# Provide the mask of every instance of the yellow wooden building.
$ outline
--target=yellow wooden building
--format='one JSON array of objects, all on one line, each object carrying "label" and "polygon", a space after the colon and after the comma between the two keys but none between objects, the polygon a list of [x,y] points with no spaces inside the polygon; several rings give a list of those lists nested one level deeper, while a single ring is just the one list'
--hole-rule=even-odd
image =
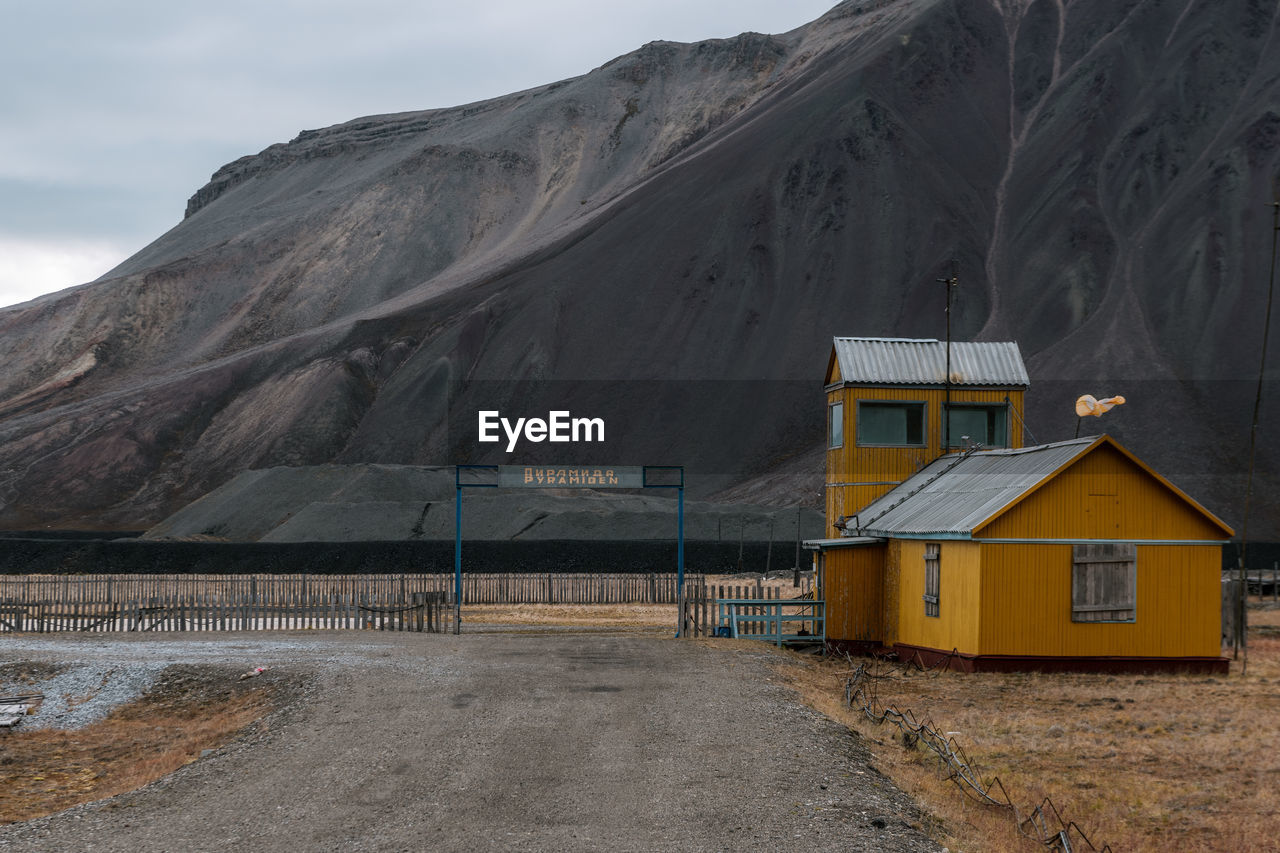
[{"label": "yellow wooden building", "polygon": [[[829,536],[839,535],[834,522],[850,517],[949,449],[978,444],[988,447],[1022,447],[1023,398],[1029,381],[1017,344],[1006,342],[943,342],[932,340],[835,337],[826,373],[828,444],[826,470],[826,510]],[[944,448],[943,434],[950,435]]]},{"label": "yellow wooden building", "polygon": [[[1220,648],[1220,545],[1233,534],[1230,528],[1108,436],[1095,436],[1025,448],[1011,430],[1003,448],[978,447],[936,456],[855,512],[841,512],[828,500],[828,524],[838,535],[805,543],[814,552],[826,609],[826,636],[834,645],[866,651],[888,649],[929,662],[949,656],[953,666],[966,669],[1186,669],[1226,671]],[[864,472],[855,441],[847,470]],[[1010,388],[1008,405],[1021,407]],[[900,447],[904,456],[921,448]],[[828,381],[828,406],[835,389]],[[831,491],[858,487],[837,484]]]}]

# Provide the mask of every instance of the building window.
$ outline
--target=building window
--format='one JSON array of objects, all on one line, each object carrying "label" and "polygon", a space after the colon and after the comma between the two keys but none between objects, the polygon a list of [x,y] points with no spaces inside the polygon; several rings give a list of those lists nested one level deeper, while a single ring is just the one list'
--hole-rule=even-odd
[{"label": "building window", "polygon": [[924,601],[925,613],[926,617],[939,617],[940,585],[940,544],[934,543],[926,543],[924,555],[925,568]]},{"label": "building window", "polygon": [[957,405],[949,406],[948,427],[948,447],[966,447],[965,436],[972,443],[980,444],[985,447],[1008,447],[1008,406],[1002,404],[989,406],[971,405]]},{"label": "building window", "polygon": [[829,418],[829,448],[835,448],[842,447],[843,443],[843,402],[837,402],[829,406],[830,417]]},{"label": "building window", "polygon": [[1072,622],[1136,622],[1136,545],[1091,543],[1073,545],[1072,588]]},{"label": "building window", "polygon": [[857,413],[857,444],[862,445],[899,446],[925,446],[925,404],[921,402],[895,402],[859,401]]}]

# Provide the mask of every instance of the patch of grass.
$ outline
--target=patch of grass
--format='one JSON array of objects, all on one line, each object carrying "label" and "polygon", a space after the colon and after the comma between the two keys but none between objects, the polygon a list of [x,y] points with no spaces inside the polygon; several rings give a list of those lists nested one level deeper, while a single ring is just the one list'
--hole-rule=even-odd
[{"label": "patch of grass", "polygon": [[463,605],[462,618],[464,629],[468,623],[481,623],[485,624],[601,627],[674,628],[677,620],[676,605],[642,605],[624,604],[572,605],[521,604],[517,605]]},{"label": "patch of grass", "polygon": [[[673,604],[498,604],[491,605],[464,604],[462,610],[463,626],[472,623],[530,626],[649,628],[674,629],[677,621],[677,607]],[[742,588],[746,596],[754,595],[758,574],[738,575],[707,575],[707,584]],[[789,575],[785,578],[769,578],[760,580],[760,587],[779,597],[792,597],[798,594]]]},{"label": "patch of grass", "polygon": [[191,668],[173,668],[141,699],[122,707],[98,723],[74,730],[20,729],[0,735],[0,824],[31,819],[142,787],[197,759],[202,750],[218,748],[271,711],[274,685],[264,680],[237,684],[237,676],[226,671],[199,672]]},{"label": "patch of grass", "polygon": [[[997,776],[1025,815],[1048,796],[1066,819],[1079,825],[1098,849],[1108,843],[1116,851],[1243,851],[1275,849],[1274,827],[1280,823],[1280,755],[1267,746],[1280,740],[1280,638],[1257,628],[1280,621],[1280,611],[1252,611],[1247,675],[1234,662],[1230,676],[1058,674],[968,674],[895,670],[878,684],[878,704],[912,710],[918,719],[931,719],[936,729],[954,734],[987,783]],[[953,850],[1022,851],[1037,849],[1036,843],[1018,837],[1007,811],[975,803],[940,773],[937,758],[917,747],[905,747],[897,726],[875,724],[860,711],[845,707],[843,685],[850,668],[845,663],[825,662],[794,670],[791,679],[807,702],[865,736],[882,771],[941,819],[941,841]]]}]

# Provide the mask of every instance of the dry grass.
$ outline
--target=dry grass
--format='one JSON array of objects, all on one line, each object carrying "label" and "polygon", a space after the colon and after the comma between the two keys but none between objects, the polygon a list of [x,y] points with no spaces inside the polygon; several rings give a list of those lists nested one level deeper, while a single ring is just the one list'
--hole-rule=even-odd
[{"label": "dry grass", "polygon": [[[1250,647],[1247,674],[1234,662],[1230,676],[1149,675],[896,673],[878,684],[878,700],[935,721],[935,728],[954,735],[987,780],[998,777],[1024,814],[1048,796],[1067,820],[1079,825],[1099,850],[1107,843],[1116,851],[1277,851],[1275,830],[1280,820],[1280,758],[1272,745],[1280,743],[1280,610],[1251,611]],[[807,667],[794,674],[796,686],[813,706],[861,732],[870,742],[880,768],[939,818],[939,838],[953,850],[1024,851],[1038,846],[1017,836],[1006,811],[976,804],[940,774],[932,753],[904,746],[896,726],[878,725],[843,705],[843,683],[850,667],[832,663]]]},{"label": "dry grass", "polygon": [[611,627],[624,628],[674,628],[677,620],[677,609],[675,605],[632,605],[628,604],[568,605],[521,604],[517,605],[465,605],[462,609],[462,622],[464,629],[471,623],[529,626]]},{"label": "dry grass", "polygon": [[[675,629],[677,620],[677,607],[673,604],[566,604],[560,605],[528,604],[496,605],[463,605],[462,612],[463,627],[470,623],[523,626],[550,626]],[[710,585],[754,587],[759,575],[707,575],[706,582]],[[789,573],[786,577],[768,578],[760,581],[760,586],[766,589],[779,590],[778,595],[788,597],[796,595]]]},{"label": "dry grass", "polygon": [[258,682],[232,686],[235,677],[225,672],[212,680],[196,680],[189,673],[160,684],[144,698],[119,709],[104,721],[76,730],[17,730],[0,736],[0,824],[40,817],[79,804],[137,789],[197,759],[202,750],[217,748],[270,711],[272,686]]}]

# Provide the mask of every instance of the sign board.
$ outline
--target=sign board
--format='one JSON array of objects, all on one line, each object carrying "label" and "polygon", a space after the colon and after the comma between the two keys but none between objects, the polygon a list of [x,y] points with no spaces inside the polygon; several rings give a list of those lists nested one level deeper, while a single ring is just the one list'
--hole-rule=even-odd
[{"label": "sign board", "polygon": [[615,488],[640,489],[645,487],[643,466],[617,466],[516,465],[512,466],[498,466],[498,488]]}]

